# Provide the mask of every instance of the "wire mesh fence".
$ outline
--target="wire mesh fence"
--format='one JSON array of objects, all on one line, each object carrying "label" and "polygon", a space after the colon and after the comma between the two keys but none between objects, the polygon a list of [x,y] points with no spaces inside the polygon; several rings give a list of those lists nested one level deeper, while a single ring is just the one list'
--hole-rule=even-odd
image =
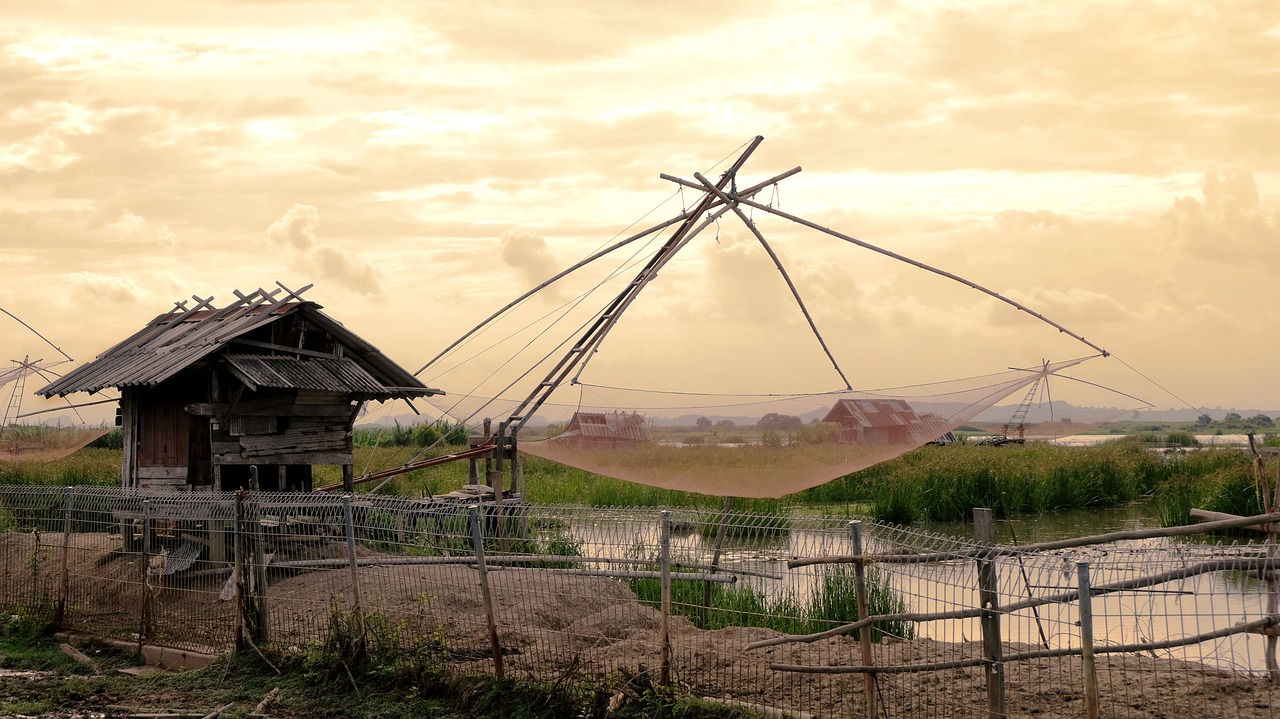
[{"label": "wire mesh fence", "polygon": [[[787,513],[746,513],[723,509],[631,509],[456,502],[323,494],[140,494],[105,488],[0,486],[0,608],[10,613],[50,611],[66,630],[217,654],[244,645],[287,651],[350,637],[421,653],[458,672],[492,672],[544,681],[669,682],[687,693],[798,716],[972,717],[998,715],[1089,716],[1099,705],[1105,717],[1274,716],[1280,707],[1280,686],[1271,674],[1278,623],[1275,549],[1267,543],[1205,543],[1196,538],[1145,538],[1058,549],[987,548],[973,540],[871,522]],[[1002,684],[1001,704],[992,704],[991,686]],[[867,624],[867,647],[852,623]]]}]

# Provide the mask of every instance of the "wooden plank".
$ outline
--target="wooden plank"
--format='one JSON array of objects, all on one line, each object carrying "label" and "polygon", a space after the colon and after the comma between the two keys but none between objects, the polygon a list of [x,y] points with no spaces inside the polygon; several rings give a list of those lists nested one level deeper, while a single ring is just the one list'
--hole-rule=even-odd
[{"label": "wooden plank", "polygon": [[185,483],[188,472],[187,466],[157,466],[141,467],[137,468],[136,476],[141,480],[168,479],[180,479]]},{"label": "wooden plank", "polygon": [[244,457],[237,455],[225,455],[217,458],[216,463],[222,465],[300,464],[321,465],[346,465],[354,462],[351,452],[327,452],[313,451],[311,452],[285,452],[277,454],[266,454],[254,457]]},{"label": "wooden plank", "polygon": [[[250,401],[238,403],[234,409],[234,414],[250,416],[305,417],[318,417],[331,418],[344,424],[351,411],[351,405],[342,403],[316,404],[294,404],[290,401],[286,402],[264,402]],[[186,405],[185,409],[190,415],[225,418],[231,409],[228,403],[193,403]]]},{"label": "wooden plank", "polygon": [[350,404],[352,398],[347,394],[339,392],[334,392],[300,389],[297,394],[296,403],[300,405]]}]

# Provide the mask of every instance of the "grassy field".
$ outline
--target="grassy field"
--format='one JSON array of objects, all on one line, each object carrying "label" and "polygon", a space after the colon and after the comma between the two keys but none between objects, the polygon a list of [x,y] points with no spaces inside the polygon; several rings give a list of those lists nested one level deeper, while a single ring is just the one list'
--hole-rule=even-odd
[{"label": "grassy field", "polygon": [[[964,521],[974,506],[992,507],[1001,516],[1030,514],[1061,509],[1112,506],[1138,501],[1152,501],[1166,524],[1185,524],[1189,507],[1197,507],[1238,514],[1257,514],[1263,510],[1248,453],[1235,447],[1191,448],[1194,438],[1171,429],[1163,434],[1148,432],[1091,447],[1062,447],[1041,443],[995,447],[962,445],[928,446],[781,500],[735,500],[735,510],[776,514],[793,505],[858,505],[878,519],[905,524],[921,521]],[[720,497],[651,487],[606,477],[527,455],[523,462],[527,500],[541,504],[569,503],[596,506],[685,506],[720,507]],[[118,486],[121,450],[89,447],[56,462],[0,462],[0,484],[89,485]],[[469,482],[467,462],[457,462],[394,476],[378,490],[384,494],[415,497],[432,496],[451,491]],[[364,442],[354,448],[357,471],[401,465],[424,450],[416,446],[382,446]],[[340,481],[340,467],[317,467],[315,485]],[[1185,451],[1153,452],[1147,447],[1154,439],[1164,446],[1187,447]],[[460,446],[444,445],[421,456],[457,452]],[[370,491],[377,483],[361,485],[360,491]]]}]

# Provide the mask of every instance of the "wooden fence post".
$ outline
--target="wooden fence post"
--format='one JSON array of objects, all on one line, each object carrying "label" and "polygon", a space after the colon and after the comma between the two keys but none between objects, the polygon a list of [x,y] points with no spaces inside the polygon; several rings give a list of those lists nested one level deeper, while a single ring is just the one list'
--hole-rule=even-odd
[{"label": "wooden fence post", "polygon": [[[719,567],[728,518],[732,505],[732,497],[726,496],[723,501],[723,507],[718,521],[714,544],[713,554],[709,570],[711,574],[717,573]],[[706,629],[708,625],[709,609],[712,599],[712,581],[708,580],[704,583],[703,604],[701,613],[702,628]]]},{"label": "wooden fence post", "polygon": [[143,500],[142,541],[142,553],[140,559],[141,598],[139,631],[138,638],[138,653],[141,654],[143,645],[152,632],[152,597],[149,573],[153,544],[152,509],[150,500]]},{"label": "wooden fence post", "polygon": [[352,596],[354,604],[353,613],[357,635],[356,651],[358,655],[364,655],[366,647],[366,629],[362,606],[358,569],[358,562],[356,550],[354,521],[351,503],[352,499],[350,493],[342,498],[342,503],[345,534],[351,578]]},{"label": "wooden fence post", "polygon": [[[256,643],[264,643],[270,639],[269,612],[267,593],[267,574],[260,502],[255,496],[248,508],[250,519],[250,534],[252,546],[252,569],[251,598],[252,608],[251,615],[255,622],[251,626],[251,636]],[[252,480],[252,485],[256,488],[257,482]],[[252,474],[256,480],[256,471]]]},{"label": "wooden fence post", "polygon": [[[868,593],[866,583],[866,565],[859,559],[855,564],[855,586],[858,620],[865,620],[869,615]],[[869,719],[875,719],[877,713],[876,690],[877,677],[872,671],[863,674],[864,686],[865,716]],[[858,630],[863,666],[869,667],[873,665],[872,646],[872,628],[868,626]],[[853,554],[860,558],[864,554],[860,521],[855,520],[848,523]]]},{"label": "wooden fence post", "polygon": [[60,581],[59,592],[54,621],[57,628],[63,628],[69,591],[69,562],[70,540],[72,525],[72,516],[76,491],[76,487],[69,487],[65,489],[64,499],[63,532],[60,561]]},{"label": "wooden fence post", "polygon": [[243,650],[245,646],[245,623],[247,608],[247,582],[245,562],[245,543],[243,537],[245,514],[243,503],[244,490],[236,490],[234,497],[234,515],[232,527],[234,592],[235,609],[234,616],[234,625],[235,643],[237,650]]},{"label": "wooden fence post", "polygon": [[660,667],[659,684],[666,686],[670,681],[671,648],[669,619],[671,608],[670,544],[671,536],[671,514],[668,509],[660,512],[660,572],[661,576],[660,603],[661,612],[660,635]]},{"label": "wooden fence post", "polygon": [[487,624],[494,664],[495,676],[501,680],[504,676],[502,650],[497,631],[496,623],[487,575],[480,513],[478,505],[470,505],[468,509],[468,515],[477,563],[477,567],[483,603],[485,608]]},{"label": "wooden fence post", "polygon": [[[984,669],[988,698],[988,714],[991,719],[1007,717],[1004,687],[1003,651],[999,607],[998,577],[995,558],[989,552],[978,555],[977,564],[980,607],[984,610],[980,622],[982,628],[985,664]],[[981,545],[994,545],[994,518],[992,510],[985,508],[973,508],[975,540]]]},{"label": "wooden fence post", "polygon": [[1085,699],[1085,719],[1099,719],[1099,705],[1093,639],[1093,619],[1091,601],[1091,589],[1090,566],[1088,562],[1080,562],[1076,564],[1079,590],[1079,615],[1081,650]]}]

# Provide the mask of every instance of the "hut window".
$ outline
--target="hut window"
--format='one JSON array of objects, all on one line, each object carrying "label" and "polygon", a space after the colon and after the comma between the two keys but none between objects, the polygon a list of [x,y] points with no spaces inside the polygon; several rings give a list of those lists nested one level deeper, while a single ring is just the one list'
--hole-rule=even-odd
[{"label": "hut window", "polygon": [[230,418],[229,427],[229,433],[233,436],[269,434],[277,432],[277,416],[255,416],[237,415]]}]

